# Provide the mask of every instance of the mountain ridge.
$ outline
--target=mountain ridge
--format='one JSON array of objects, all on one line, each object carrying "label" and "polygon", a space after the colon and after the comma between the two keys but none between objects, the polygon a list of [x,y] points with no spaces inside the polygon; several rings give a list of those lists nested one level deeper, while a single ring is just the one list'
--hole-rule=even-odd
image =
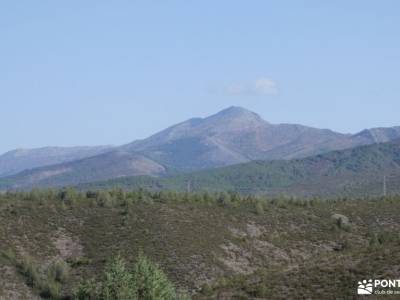
[{"label": "mountain ridge", "polygon": [[370,196],[382,196],[383,175],[387,177],[390,194],[400,194],[400,143],[400,139],[391,142],[360,146],[352,149],[338,150],[305,158],[292,160],[262,161],[255,161],[221,168],[206,170],[164,178],[138,177],[123,178],[80,185],[79,189],[90,189],[120,187],[131,189],[141,188],[153,190],[164,190],[187,191],[189,181],[191,191],[205,191],[214,192],[231,191],[249,193],[259,193],[273,195],[283,194],[288,196],[305,197],[328,197],[355,196],[359,197]]},{"label": "mountain ridge", "polygon": [[[357,147],[383,141],[389,141],[400,137],[400,127],[368,129],[352,135],[339,133],[328,129],[321,129],[295,124],[272,124],[262,119],[259,115],[244,108],[232,106],[206,118],[193,118],[169,127],[145,139],[139,140],[120,146],[106,149],[101,151],[109,154],[104,161],[101,153],[45,166],[41,166],[37,169],[29,167],[29,172],[12,174],[3,178],[3,182],[19,182],[18,186],[23,187],[48,185],[60,186],[76,184],[79,177],[84,182],[112,179],[117,177],[141,175],[164,176],[222,167],[258,160],[289,160],[312,156],[331,151]],[[107,169],[103,168],[112,161],[114,163]],[[127,155],[123,156],[116,155],[122,152]],[[44,172],[47,177],[43,180]]]},{"label": "mountain ridge", "polygon": [[100,154],[111,150],[115,146],[108,145],[103,146],[86,146],[64,147],[54,147],[50,146],[37,148],[20,148],[12,150],[0,155],[0,177],[13,175],[25,170],[67,162]]}]

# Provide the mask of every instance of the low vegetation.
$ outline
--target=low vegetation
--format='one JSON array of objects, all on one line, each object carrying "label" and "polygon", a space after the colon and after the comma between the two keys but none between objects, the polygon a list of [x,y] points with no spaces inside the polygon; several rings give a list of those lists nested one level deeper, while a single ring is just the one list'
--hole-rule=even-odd
[{"label": "low vegetation", "polygon": [[400,197],[350,199],[346,198],[305,200],[281,197],[241,196],[235,193],[205,193],[151,192],[143,190],[127,191],[120,189],[82,192],[71,189],[59,190],[34,190],[24,193],[5,193],[0,195],[0,299],[170,299],[191,298],[195,300],[210,299],[350,299],[354,298],[357,281],[366,278],[398,278],[400,235]]},{"label": "low vegetation", "polygon": [[137,262],[132,270],[128,270],[124,259],[119,256],[117,256],[108,263],[104,271],[103,278],[97,281],[93,279],[85,281],[79,284],[74,293],[74,298],[79,300],[92,299],[117,300],[134,300],[141,299],[145,300],[160,299],[170,300],[185,299],[184,295],[179,295],[176,291],[173,285],[159,267],[140,253]]}]

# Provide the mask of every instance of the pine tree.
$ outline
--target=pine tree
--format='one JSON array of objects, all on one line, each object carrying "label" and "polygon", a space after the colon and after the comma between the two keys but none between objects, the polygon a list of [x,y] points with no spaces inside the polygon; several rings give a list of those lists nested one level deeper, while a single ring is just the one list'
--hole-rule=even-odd
[{"label": "pine tree", "polygon": [[107,266],[104,273],[104,280],[102,285],[100,298],[104,300],[136,300],[132,279],[132,275],[126,269],[124,261],[119,255],[113,259]]},{"label": "pine tree", "polygon": [[169,300],[173,300],[177,299],[174,286],[170,283],[168,279],[161,269],[154,263],[141,254],[138,256],[138,261],[135,266],[132,274],[134,286],[135,286],[137,299],[146,300],[153,300],[158,299]]}]

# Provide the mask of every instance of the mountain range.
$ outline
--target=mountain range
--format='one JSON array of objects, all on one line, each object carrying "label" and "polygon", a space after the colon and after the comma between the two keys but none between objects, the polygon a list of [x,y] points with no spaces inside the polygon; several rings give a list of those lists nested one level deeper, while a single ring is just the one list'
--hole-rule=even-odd
[{"label": "mountain range", "polygon": [[320,129],[294,124],[272,124],[264,120],[257,114],[240,107],[231,107],[205,118],[194,118],[170,127],[145,139],[116,147],[111,146],[66,148],[45,148],[33,150],[16,150],[0,156],[0,188],[9,189],[30,188],[36,186],[66,186],[129,176],[147,175],[161,177],[245,163],[257,160],[288,160],[304,158],[336,150],[341,150],[370,144],[387,142],[400,138],[400,127],[366,129],[356,134],[344,134],[325,129]]},{"label": "mountain range", "polygon": [[101,154],[111,150],[113,146],[94,146],[92,147],[46,147],[34,149],[16,149],[8,152],[0,156],[0,177],[10,176],[18,173],[24,170],[29,169],[63,163]]},{"label": "mountain range", "polygon": [[232,191],[241,193],[295,196],[300,197],[339,197],[343,196],[364,197],[381,196],[383,192],[383,181],[386,176],[387,193],[392,195],[400,193],[400,138],[394,141],[363,146],[342,150],[334,151],[305,158],[289,160],[257,161],[219,168],[199,171],[187,174],[159,178],[147,176],[126,177],[78,185],[79,189],[99,189],[118,187],[129,189],[143,188],[158,191],[162,190],[181,191],[208,191],[213,192]]}]

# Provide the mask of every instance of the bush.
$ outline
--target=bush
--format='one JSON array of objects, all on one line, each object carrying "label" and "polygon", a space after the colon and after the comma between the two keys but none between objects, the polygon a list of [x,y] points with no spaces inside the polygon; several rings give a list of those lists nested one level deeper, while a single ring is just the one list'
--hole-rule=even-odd
[{"label": "bush", "polygon": [[2,257],[6,258],[8,260],[14,264],[15,264],[16,260],[16,255],[14,251],[10,248],[9,248],[6,250],[1,251],[1,253]]},{"label": "bush", "polygon": [[21,274],[25,277],[27,285],[31,286],[32,287],[37,287],[39,286],[40,278],[38,267],[33,261],[31,257],[27,255],[24,255],[21,260],[18,264]]},{"label": "bush", "polygon": [[125,263],[121,257],[117,255],[107,266],[104,273],[104,280],[102,284],[101,293],[100,298],[106,300],[130,300],[137,299],[134,294],[134,288],[132,279],[132,275],[127,271],[125,267]]},{"label": "bush", "polygon": [[48,269],[48,277],[55,281],[62,283],[67,281],[69,277],[70,269],[68,264],[62,260],[57,260],[59,261],[56,261],[51,264],[50,265]]},{"label": "bush", "polygon": [[261,215],[265,214],[264,213],[264,207],[262,203],[261,202],[257,202],[255,206],[256,214]]},{"label": "bush", "polygon": [[136,295],[136,299],[150,300],[157,299],[172,300],[177,298],[174,286],[169,281],[166,276],[158,266],[149,260],[143,255],[139,255],[138,260],[134,268],[133,273],[133,281],[135,288]]},{"label": "bush", "polygon": [[39,286],[40,295],[41,297],[46,298],[56,299],[60,298],[60,287],[59,283],[56,282],[51,280],[47,280],[42,282],[40,288]]},{"label": "bush", "polygon": [[125,261],[119,256],[116,257],[109,262],[105,268],[102,280],[97,283],[93,280],[81,282],[74,292],[74,298],[81,300],[93,299],[112,300],[152,300],[161,299],[165,300],[190,299],[186,296],[177,294],[174,286],[168,279],[158,265],[152,262],[143,255],[139,255],[136,264],[131,272],[126,267]]},{"label": "bush", "polygon": [[16,257],[14,252],[8,251],[7,257],[15,264],[19,271],[25,278],[26,284],[31,287],[34,288],[39,295],[44,298],[59,299],[61,295],[61,288],[60,283],[65,282],[68,278],[68,265],[62,261],[58,261],[51,264],[47,269],[41,268],[39,266],[29,255],[23,255],[19,261]]},{"label": "bush", "polygon": [[74,294],[74,299],[79,300],[93,300],[97,299],[97,295],[99,294],[98,289],[99,289],[98,285],[93,278],[92,280],[87,280],[80,283],[76,289],[75,287]]},{"label": "bush", "polygon": [[98,206],[103,207],[109,208],[113,207],[114,203],[114,199],[111,196],[108,191],[100,191],[97,195],[96,201],[97,199]]}]

